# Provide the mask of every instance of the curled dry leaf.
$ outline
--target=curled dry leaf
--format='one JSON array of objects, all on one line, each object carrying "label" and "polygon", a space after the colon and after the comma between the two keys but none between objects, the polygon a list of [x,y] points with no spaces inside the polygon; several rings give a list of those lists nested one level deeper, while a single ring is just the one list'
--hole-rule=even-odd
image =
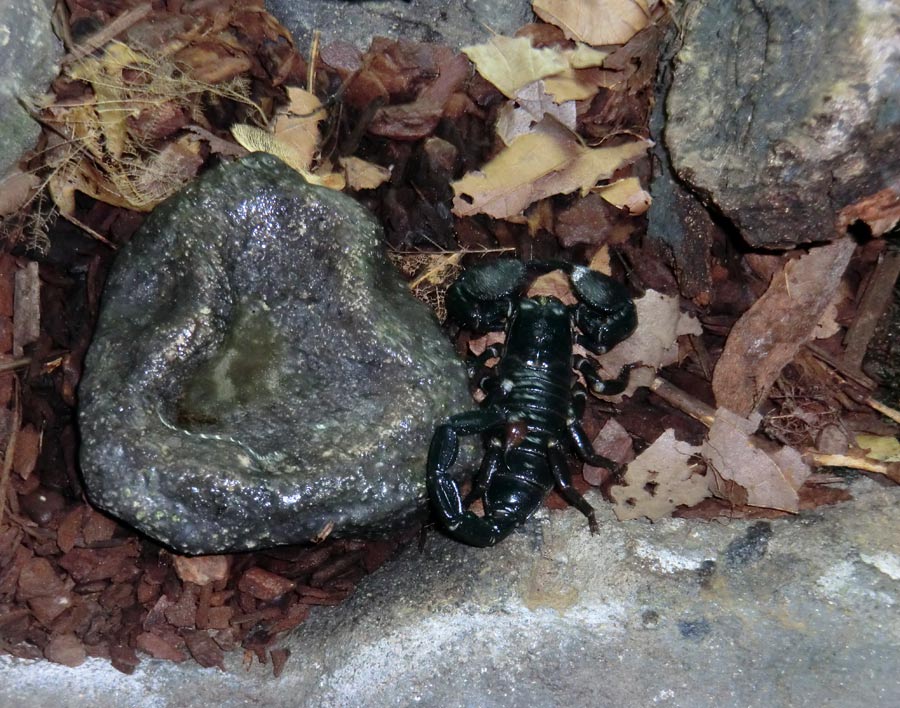
[{"label": "curled dry leaf", "polygon": [[693,458],[700,452],[700,448],[675,439],[674,430],[668,429],[630,463],[624,476],[625,486],[613,486],[610,491],[614,501],[614,512],[620,521],[645,517],[653,521],[667,516],[679,506],[693,506],[710,495],[705,476],[695,474],[698,465]]},{"label": "curled dry leaf", "polygon": [[532,4],[535,14],[545,21],[560,27],[568,38],[577,40],[596,46],[625,43],[635,34],[649,24],[651,0],[533,0]]},{"label": "curled dry leaf", "polygon": [[551,48],[534,48],[527,37],[512,38],[501,36],[494,36],[485,44],[463,47],[462,51],[471,59],[479,73],[509,98],[514,98],[519,90],[529,84],[542,78],[562,72],[568,68],[570,62],[558,50]]},{"label": "curled dry leaf", "polygon": [[774,276],[767,290],[736,323],[729,334],[724,350],[715,368],[712,384],[717,404],[747,416],[765,396],[785,365],[792,361],[802,345],[810,339],[837,289],[855,247],[853,239],[844,238],[827,245],[810,249],[806,255],[790,261]]},{"label": "curled dry leaf", "polygon": [[812,472],[797,450],[789,447],[774,447],[768,449],[767,441],[752,437],[762,418],[757,414],[745,419],[726,408],[718,408],[712,425],[702,447],[702,454],[709,466],[708,477],[710,488],[714,495],[738,504],[769,508],[796,513],[800,507],[799,490]]},{"label": "curled dry leaf", "polygon": [[648,210],[651,202],[651,195],[643,189],[638,178],[630,177],[615,182],[609,185],[594,190],[606,201],[620,209],[624,210],[633,215],[643,214]]}]

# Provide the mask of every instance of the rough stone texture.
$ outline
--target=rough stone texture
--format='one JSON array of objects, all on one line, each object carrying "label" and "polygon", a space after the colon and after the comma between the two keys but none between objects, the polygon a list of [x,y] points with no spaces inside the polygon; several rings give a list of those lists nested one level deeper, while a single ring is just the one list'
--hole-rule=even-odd
[{"label": "rough stone texture", "polygon": [[243,670],[240,652],[228,657],[228,672],[147,661],[125,677],[100,660],[90,660],[75,670],[0,657],[0,703],[21,706],[166,706],[249,705],[338,707],[373,706],[603,706],[766,707],[890,708],[900,704],[900,617],[896,611],[900,596],[900,489],[860,479],[852,487],[857,500],[778,521],[716,523],[682,520],[616,523],[610,508],[595,496],[603,532],[595,538],[586,533],[583,517],[574,509],[542,514],[493,550],[472,549],[432,535],[423,553],[414,547],[362,583],[347,605],[316,611],[287,643],[292,653],[279,680],[273,680],[269,665]]},{"label": "rough stone texture", "polygon": [[349,42],[362,49],[367,49],[372,38],[376,36],[446,44],[453,47],[459,47],[483,41],[493,33],[510,35],[523,25],[533,21],[530,0],[397,0],[267,0],[267,9],[291,31],[301,52],[306,52],[314,29],[321,30],[323,42],[339,40]]},{"label": "rough stone texture", "polygon": [[471,407],[464,369],[431,313],[413,298],[381,251],[379,226],[366,210],[346,195],[311,185],[275,158],[261,153],[212,171],[157,209],[119,257],[108,281],[95,339],[89,351],[81,391],[82,468],[91,499],[104,509],[181,552],[221,552],[309,540],[332,521],[335,535],[378,533],[405,523],[424,503],[424,460],[436,419]]},{"label": "rough stone texture", "polygon": [[18,101],[43,92],[58,70],[57,64],[62,55],[62,45],[51,30],[51,16],[52,0],[8,0],[0,3],[0,179],[16,163],[22,152],[33,146],[40,132],[40,128]]},{"label": "rough stone texture", "polygon": [[752,246],[785,248],[798,243],[829,240],[838,235],[836,215],[841,208],[900,181],[900,45],[900,11],[894,0],[694,0],[686,11],[683,46],[677,57],[674,78],[667,100],[666,141],[676,173],[709,204],[733,222]]}]

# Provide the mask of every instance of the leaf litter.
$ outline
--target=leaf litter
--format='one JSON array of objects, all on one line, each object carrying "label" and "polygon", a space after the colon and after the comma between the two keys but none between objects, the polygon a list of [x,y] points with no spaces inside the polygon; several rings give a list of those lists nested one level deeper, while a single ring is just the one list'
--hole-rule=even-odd
[{"label": "leaf litter", "polygon": [[[880,316],[887,296],[860,298],[867,281],[890,293],[890,277],[869,278],[884,258],[884,238],[854,248],[845,241],[764,256],[743,252],[718,233],[712,243],[705,299],[685,297],[669,265],[647,240],[649,116],[660,40],[669,23],[664,4],[641,0],[535,0],[539,22],[460,53],[437,45],[376,38],[366,52],[338,41],[301,55],[289,34],[255,0],[185,13],[177,2],[162,8],[127,2],[115,18],[92,2],[67,2],[71,24],[89,17],[103,28],[74,47],[47,100],[34,107],[45,127],[41,143],[2,184],[2,229],[7,245],[0,257],[0,428],[4,450],[0,488],[0,651],[72,665],[100,656],[129,673],[146,657],[223,668],[225,654],[242,648],[246,662],[271,660],[276,677],[290,658],[278,637],[305,621],[312,606],[342,603],[360,580],[415,537],[417,529],[382,541],[331,540],[326,529],[316,544],[225,556],[178,557],[86,505],[76,464],[75,393],[107,269],[117,248],[128,241],[148,211],[214,161],[235,159],[249,149],[277,151],[310,179],[356,194],[383,222],[388,256],[443,321],[445,289],[469,263],[505,255],[581,262],[630,284],[641,320],[637,333],[596,362],[608,376],[635,362],[634,384],[618,402],[591,398],[583,422],[598,451],[627,468],[621,480],[604,468],[587,468],[573,477],[576,488],[599,487],[621,519],[771,517],[848,499],[840,464],[889,483],[898,483],[896,393],[879,403],[874,381],[859,367],[875,328],[855,323]],[[896,224],[896,200],[883,193],[846,208],[842,219],[869,223],[876,238]],[[531,290],[574,302],[565,277],[557,271],[537,280]],[[459,332],[459,350],[477,353],[504,337]],[[41,297],[16,296],[15,282],[35,283],[39,267]],[[550,506],[568,506],[554,493]]]}]

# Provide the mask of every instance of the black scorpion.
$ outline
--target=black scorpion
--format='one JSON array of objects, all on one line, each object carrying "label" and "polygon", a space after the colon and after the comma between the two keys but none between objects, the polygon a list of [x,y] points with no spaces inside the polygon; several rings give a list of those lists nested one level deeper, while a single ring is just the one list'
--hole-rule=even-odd
[{"label": "black scorpion", "polygon": [[[430,501],[446,532],[462,542],[481,547],[495,545],[528,519],[555,485],[565,499],[587,517],[592,534],[598,530],[593,508],[573,486],[562,443],[568,442],[584,462],[617,471],[617,465],[594,451],[580,423],[588,395],[573,372],[580,372],[593,392],[607,396],[623,392],[631,370],[626,366],[615,380],[603,380],[589,359],[573,355],[573,343],[600,355],[631,335],[637,324],[636,309],[626,289],[615,280],[585,267],[564,263],[501,259],[467,269],[448,290],[446,301],[449,316],[465,327],[479,333],[506,329],[504,347],[493,346],[470,362],[470,375],[481,369],[483,376],[478,385],[487,394],[482,408],[453,416],[435,429],[428,455],[426,480]],[[459,435],[485,435],[486,452],[470,493],[463,499],[458,483],[449,475],[458,453]],[[533,274],[563,269],[579,302],[571,307],[550,296],[522,297]],[[478,497],[483,501],[484,515],[480,517],[467,508]],[[492,358],[500,358],[494,370],[484,365]]]}]

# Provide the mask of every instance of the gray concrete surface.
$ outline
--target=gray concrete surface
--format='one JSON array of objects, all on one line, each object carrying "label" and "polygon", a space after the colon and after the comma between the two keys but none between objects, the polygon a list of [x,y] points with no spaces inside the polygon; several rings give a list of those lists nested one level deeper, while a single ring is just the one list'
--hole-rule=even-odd
[{"label": "gray concrete surface", "polygon": [[33,706],[413,706],[836,706],[900,706],[900,616],[897,611],[900,572],[900,491],[862,478],[853,485],[855,501],[771,522],[703,522],[683,520],[618,523],[600,498],[602,534],[592,538],[577,510],[542,512],[523,529],[495,549],[473,550],[432,534],[423,552],[411,547],[362,583],[351,600],[341,607],[320,610],[285,643],[293,652],[280,679],[272,679],[270,666],[241,667],[239,654],[229,657],[229,672],[145,660],[131,677],[120,674],[104,662],[93,660],[76,669],[0,658],[0,705]]}]

